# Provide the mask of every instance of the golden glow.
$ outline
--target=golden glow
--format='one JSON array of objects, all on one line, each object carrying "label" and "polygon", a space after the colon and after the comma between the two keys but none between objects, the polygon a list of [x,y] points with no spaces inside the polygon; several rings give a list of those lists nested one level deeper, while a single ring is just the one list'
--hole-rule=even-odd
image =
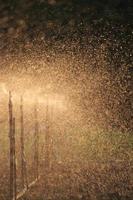
[{"label": "golden glow", "polygon": [[[51,93],[50,90],[52,86],[51,84],[47,84],[46,87],[42,88],[40,87],[37,89],[36,89],[33,87],[25,89],[25,87],[23,88],[21,84],[20,86],[20,79],[19,81],[19,88],[16,88],[16,85],[14,85],[14,89],[13,90],[4,83],[1,83],[0,86],[0,95],[4,97],[8,98],[9,92],[10,90],[12,93],[12,97],[13,101],[15,104],[19,104],[20,102],[20,97],[23,96],[24,102],[24,103],[28,105],[32,105],[36,103],[34,102],[38,102],[41,105],[46,106],[47,102],[50,107],[54,107],[54,109],[61,110],[66,110],[66,104],[67,104],[65,99],[66,99],[64,95],[60,95],[56,93]],[[18,84],[18,82],[15,83]],[[45,92],[46,90],[46,94]]]}]

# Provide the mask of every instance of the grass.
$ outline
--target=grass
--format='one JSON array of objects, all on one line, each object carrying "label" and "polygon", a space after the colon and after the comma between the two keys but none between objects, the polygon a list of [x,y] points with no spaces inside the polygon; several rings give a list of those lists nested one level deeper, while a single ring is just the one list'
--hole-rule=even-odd
[{"label": "grass", "polygon": [[[61,135],[55,134],[56,139],[54,145],[55,149],[54,156],[56,153],[56,159],[53,159],[52,169],[47,173],[45,173],[45,168],[42,160],[40,168],[41,178],[38,184],[32,187],[23,199],[26,200],[46,200],[50,199],[55,200],[76,200],[80,199],[85,200],[131,200],[132,198],[132,166],[133,162],[132,158],[133,152],[133,135],[128,133],[112,132],[108,133],[103,131],[95,132],[91,132],[87,130],[80,127],[75,129],[72,127],[68,132]],[[8,139],[8,135],[7,128],[1,133],[1,150],[7,156],[1,157],[0,176],[1,176],[0,183],[0,199],[3,200],[8,199],[9,193],[9,174],[8,145],[7,146]],[[20,167],[18,163],[18,179],[17,181],[20,185]],[[31,174],[33,174],[33,168],[30,168],[29,173],[30,180],[32,179]],[[27,148],[28,154],[34,149],[31,149]],[[19,134],[17,135],[17,141],[19,138]],[[28,163],[32,162],[28,158]],[[41,156],[44,156],[42,152],[41,151]],[[22,188],[19,185],[18,188]],[[31,145],[31,139],[30,142],[30,147]],[[19,145],[16,147],[19,148]],[[19,133],[19,129],[17,132]],[[19,156],[19,152],[17,155]],[[28,140],[27,143],[28,146]]]},{"label": "grass", "polygon": [[67,136],[65,141],[69,147],[70,151],[75,155],[75,159],[81,159],[87,161],[91,160],[95,161],[108,162],[117,160],[120,161],[132,161],[133,155],[133,136],[131,133],[113,132],[108,133],[108,132],[103,131],[93,132],[86,130],[82,130],[81,128],[77,129],[73,130],[74,129],[70,130],[69,135]]}]

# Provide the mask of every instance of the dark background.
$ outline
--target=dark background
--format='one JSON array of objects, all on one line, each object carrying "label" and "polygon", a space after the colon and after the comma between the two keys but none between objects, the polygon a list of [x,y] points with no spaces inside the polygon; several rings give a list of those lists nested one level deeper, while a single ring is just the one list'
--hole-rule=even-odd
[{"label": "dark background", "polygon": [[[29,50],[31,44],[32,50],[38,50],[35,46],[39,44],[39,42],[46,47],[48,46],[54,48],[59,51],[65,51],[69,50],[76,51],[76,49],[70,48],[71,41],[77,41],[81,47],[81,51],[85,50],[85,46],[88,45],[87,41],[90,35],[94,47],[98,45],[108,39],[111,44],[111,48],[108,43],[110,49],[116,48],[116,44],[115,39],[123,46],[123,51],[121,48],[121,55],[129,52],[126,51],[131,51],[132,35],[133,6],[132,0],[63,0],[35,0],[31,1],[27,0],[5,0],[7,1],[0,0],[0,47],[2,51],[6,50],[9,52],[13,51],[18,53],[18,49],[24,52]],[[62,49],[63,44],[65,44],[65,49]],[[67,48],[66,43],[69,44]]]}]

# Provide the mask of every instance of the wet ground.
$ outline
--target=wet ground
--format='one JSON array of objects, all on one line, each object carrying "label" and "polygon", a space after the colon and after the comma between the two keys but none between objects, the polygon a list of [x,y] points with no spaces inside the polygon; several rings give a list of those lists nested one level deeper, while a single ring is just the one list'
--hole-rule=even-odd
[{"label": "wet ground", "polygon": [[109,163],[91,163],[88,165],[80,167],[78,166],[66,166],[60,165],[56,166],[48,173],[42,175],[40,181],[34,186],[28,192],[23,199],[26,200],[65,200],[123,200],[131,200],[133,196],[132,190],[133,188],[131,173],[133,169],[131,163],[121,162]]}]

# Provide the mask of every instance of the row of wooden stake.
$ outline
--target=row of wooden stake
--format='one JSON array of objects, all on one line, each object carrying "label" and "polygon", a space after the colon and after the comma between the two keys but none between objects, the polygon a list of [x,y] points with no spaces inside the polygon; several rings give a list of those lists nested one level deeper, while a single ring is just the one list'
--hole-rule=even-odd
[{"label": "row of wooden stake", "polygon": [[[21,118],[20,116],[21,130],[21,134],[20,139],[21,147],[20,145],[21,151],[21,181],[23,189],[18,195],[17,192],[17,186],[16,182],[17,178],[16,173],[16,160],[15,135],[15,127],[16,129],[15,122],[15,117],[13,113],[13,110],[12,95],[10,91],[9,96],[9,129],[10,149],[10,200],[16,200],[23,196],[28,189],[30,187],[34,184],[36,183],[36,182],[39,178],[39,129],[38,116],[37,105],[35,105],[34,110],[35,125],[34,132],[34,176],[34,181],[30,183],[28,183],[27,174],[27,165],[25,155],[24,135],[24,118],[23,103],[23,99],[21,96],[20,112]],[[46,163],[48,163],[47,165],[49,165],[49,149],[47,147],[46,156]],[[46,140],[47,142],[49,138],[49,134],[46,134]]]}]

